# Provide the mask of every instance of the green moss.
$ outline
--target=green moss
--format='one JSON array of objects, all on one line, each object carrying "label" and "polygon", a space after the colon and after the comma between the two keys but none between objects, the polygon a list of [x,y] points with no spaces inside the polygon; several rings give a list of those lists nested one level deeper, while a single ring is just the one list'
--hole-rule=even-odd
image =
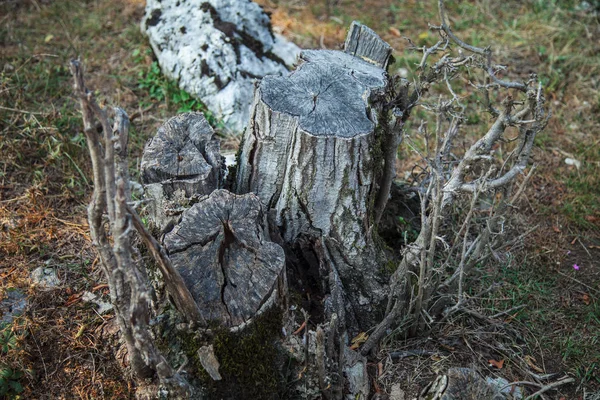
[{"label": "green moss", "polygon": [[221,398],[275,399],[279,398],[280,384],[285,381],[281,376],[278,360],[280,356],[275,342],[281,333],[282,317],[280,308],[273,308],[262,315],[241,333],[236,334],[222,328],[217,330],[213,342],[216,356],[221,365],[220,372],[224,379],[219,382],[214,382],[215,396]]},{"label": "green moss", "polygon": [[[282,367],[286,361],[278,347],[277,341],[281,333],[282,315],[280,308],[274,307],[261,315],[240,333],[232,333],[227,328],[220,326],[212,327],[213,336],[211,341],[190,332],[177,332],[176,340],[189,361],[188,369],[189,373],[188,378],[194,377],[198,380],[197,384],[205,389],[207,398],[224,399],[279,399],[285,388],[286,377]],[[221,365],[219,371],[223,379],[219,381],[214,381],[203,368],[197,355],[199,347],[213,343],[215,355]]]},{"label": "green moss", "polygon": [[390,259],[386,261],[388,262],[383,263],[381,268],[382,268],[381,274],[385,276],[390,276],[395,272],[399,265],[396,259]]}]

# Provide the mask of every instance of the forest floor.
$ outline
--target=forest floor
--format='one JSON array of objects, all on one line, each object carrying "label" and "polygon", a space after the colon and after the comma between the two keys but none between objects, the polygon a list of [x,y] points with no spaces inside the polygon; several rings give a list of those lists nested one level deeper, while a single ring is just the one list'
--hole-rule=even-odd
[{"label": "forest floor", "polygon": [[[144,0],[0,0],[0,310],[7,312],[7,304],[21,293],[28,295],[26,311],[9,323],[0,323],[0,367],[8,392],[29,399],[83,398],[131,398],[133,390],[123,377],[111,348],[103,339],[112,314],[97,314],[95,304],[81,300],[86,291],[108,299],[108,294],[88,232],[85,209],[91,192],[91,169],[79,114],[72,93],[68,61],[79,56],[86,67],[87,82],[104,104],[122,106],[132,118],[131,160],[138,164],[142,146],[164,120],[180,112],[204,108],[160,75],[148,43],[138,29],[144,7]],[[479,46],[493,45],[496,57],[515,69],[538,71],[554,115],[545,131],[537,139],[533,160],[537,167],[519,212],[524,227],[536,227],[526,239],[524,248],[511,254],[507,261],[485,266],[470,293],[493,282],[503,282],[501,289],[472,300],[471,308],[489,317],[506,310],[513,310],[497,318],[512,332],[498,332],[491,324],[468,315],[458,315],[442,328],[443,337],[420,339],[390,338],[381,353],[381,368],[375,373],[374,386],[383,392],[396,382],[410,394],[448,366],[474,366],[492,376],[501,376],[510,381],[532,380],[528,372],[568,374],[575,382],[547,393],[545,398],[600,399],[600,17],[589,2],[548,0],[504,1],[469,0],[448,5],[455,33]],[[420,45],[436,43],[427,23],[438,23],[436,1],[396,0],[258,0],[272,14],[274,28],[304,48],[340,48],[351,20],[357,19],[374,29],[395,48],[393,70],[413,71],[419,55],[407,50],[407,36]],[[56,271],[61,285],[43,290],[33,285],[30,273],[39,266]],[[390,362],[389,351],[429,349],[435,354]],[[238,139],[222,134],[226,147],[235,148]],[[409,149],[402,149],[400,155],[410,159]],[[565,163],[566,158],[579,161],[578,166]]]}]

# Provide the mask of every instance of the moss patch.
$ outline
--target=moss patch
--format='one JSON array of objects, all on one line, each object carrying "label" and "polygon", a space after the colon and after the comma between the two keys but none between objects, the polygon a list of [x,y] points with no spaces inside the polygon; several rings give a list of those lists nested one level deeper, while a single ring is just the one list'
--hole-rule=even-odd
[{"label": "moss patch", "polygon": [[190,361],[188,380],[194,375],[198,380],[197,385],[204,388],[207,398],[214,399],[280,399],[285,389],[286,378],[284,365],[286,360],[277,342],[281,335],[282,313],[279,308],[275,307],[258,317],[242,333],[233,333],[224,327],[215,327],[211,329],[214,335],[210,341],[213,345],[215,354],[220,364],[219,371],[223,379],[219,381],[214,381],[203,368],[197,355],[198,348],[208,343],[200,337],[191,333],[178,333],[176,339],[182,350]]}]

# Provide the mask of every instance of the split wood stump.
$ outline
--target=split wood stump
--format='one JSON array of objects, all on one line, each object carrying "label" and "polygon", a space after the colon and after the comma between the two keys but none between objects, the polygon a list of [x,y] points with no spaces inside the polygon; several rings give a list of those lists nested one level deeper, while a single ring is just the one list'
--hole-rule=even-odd
[{"label": "split wood stump", "polygon": [[146,144],[141,161],[141,176],[145,189],[146,197],[150,200],[149,215],[154,225],[162,231],[177,221],[183,211],[188,208],[191,200],[201,195],[207,195],[217,189],[221,188],[225,169],[224,160],[220,153],[220,143],[203,114],[194,112],[181,114],[170,119],[158,129],[157,134]]},{"label": "split wood stump", "polygon": [[284,264],[285,258],[283,249],[278,245],[269,241],[265,231],[265,221],[259,199],[254,194],[236,195],[224,190],[217,190],[194,205],[183,213],[181,221],[164,237],[164,243],[174,266],[179,272],[197,303],[204,319],[208,322],[215,321],[231,328],[241,327],[264,310],[275,304],[282,304],[287,293]]}]

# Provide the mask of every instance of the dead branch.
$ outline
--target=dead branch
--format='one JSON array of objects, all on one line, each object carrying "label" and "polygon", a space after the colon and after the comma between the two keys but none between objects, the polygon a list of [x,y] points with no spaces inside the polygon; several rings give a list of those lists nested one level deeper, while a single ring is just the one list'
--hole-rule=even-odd
[{"label": "dead branch", "polygon": [[[524,83],[501,80],[495,75],[496,67],[492,63],[490,48],[479,48],[463,41],[453,33],[445,14],[444,1],[438,0],[441,25],[430,27],[440,32],[441,38],[432,48],[412,48],[423,53],[415,86],[411,93],[403,92],[394,101],[409,111],[419,104],[436,114],[436,140],[431,144],[425,130],[426,154],[419,153],[426,165],[425,186],[421,188],[422,206],[421,232],[415,242],[407,247],[399,266],[390,279],[390,294],[385,318],[374,331],[375,336],[403,316],[412,315],[413,323],[410,332],[416,334],[422,315],[428,313],[429,298],[458,278],[457,303],[447,311],[445,318],[464,304],[463,292],[464,280],[476,263],[486,259],[503,245],[504,223],[514,180],[527,168],[536,135],[545,128],[550,115],[544,108],[545,101],[540,84],[533,86],[536,76]],[[486,107],[494,118],[486,133],[467,148],[457,163],[453,150],[464,118],[464,108],[450,81],[459,74],[461,68],[480,69],[495,86],[507,89],[516,89],[523,99],[513,99],[509,94],[498,108],[494,107],[488,93],[489,84],[475,86],[484,91]],[[437,244],[442,239],[439,232],[459,196],[470,198],[464,219],[451,244],[440,268],[436,269],[440,255]],[[511,142],[505,137],[508,127],[517,127],[516,148],[498,168],[494,150],[501,142]],[[425,104],[421,100],[434,84],[442,85],[450,95],[449,101],[438,100],[437,105]],[[481,196],[498,192],[500,199],[493,202],[484,223],[474,221],[475,214],[480,215],[479,204]],[[438,282],[440,272],[450,267],[457,260],[455,271],[441,286]],[[452,57],[448,50],[451,43],[473,54],[466,56]],[[409,297],[409,273],[417,276],[414,299]],[[437,61],[428,66],[429,59],[442,52]],[[367,342],[362,349],[368,351],[374,344]],[[517,199],[523,190],[523,185],[512,199]],[[473,230],[480,231],[473,239]]]},{"label": "dead branch", "polygon": [[[106,111],[99,106],[93,95],[85,86],[82,65],[78,60],[71,60],[70,69],[75,81],[75,93],[80,102],[85,132],[92,162],[94,181],[94,190],[88,210],[88,215],[91,237],[100,255],[102,267],[106,277],[120,330],[127,347],[131,367],[142,388],[148,379],[153,380],[156,376],[160,383],[170,390],[174,397],[188,397],[191,390],[185,379],[172,369],[155,345],[149,329],[150,305],[149,283],[145,275],[137,267],[133,259],[131,215],[126,204],[129,199],[129,178],[126,152],[129,121],[125,112],[119,109],[115,110],[115,128],[111,127]],[[103,134],[103,143],[95,128],[96,117],[101,123]],[[108,211],[109,231],[105,229],[103,217],[104,210]],[[108,235],[108,231],[112,236],[112,245]]]},{"label": "dead branch", "polygon": [[539,390],[533,394],[525,398],[525,400],[531,400],[550,390],[566,384],[571,383],[575,381],[575,379],[570,377],[566,377],[562,379],[544,386]]}]

